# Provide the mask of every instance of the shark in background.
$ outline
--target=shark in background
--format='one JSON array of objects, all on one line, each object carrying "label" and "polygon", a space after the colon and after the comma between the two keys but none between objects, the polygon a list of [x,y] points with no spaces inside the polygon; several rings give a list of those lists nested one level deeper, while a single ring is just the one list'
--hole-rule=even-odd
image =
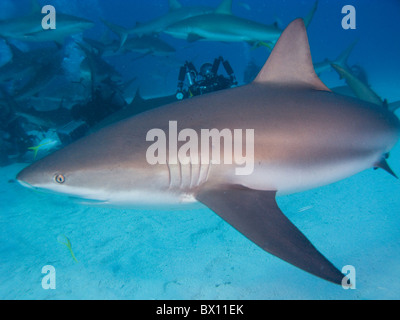
[{"label": "shark in background", "polygon": [[[303,191],[335,182],[371,168],[382,168],[390,172],[386,156],[398,141],[400,133],[400,122],[394,114],[381,106],[334,93],[321,82],[314,70],[305,25],[302,19],[296,19],[282,33],[266,63],[254,81],[247,85],[185,100],[145,112],[104,128],[76,142],[29,166],[18,174],[17,180],[24,186],[33,189],[68,195],[90,203],[130,207],[202,203],[264,250],[309,273],[336,284],[348,283],[344,276],[303,234],[283,213],[276,202],[276,196]],[[148,132],[156,128],[169,132],[169,121],[176,121],[180,129],[189,128],[200,134],[202,129],[254,129],[254,173],[245,176],[236,175],[236,164],[215,164],[211,152],[207,161],[194,162],[194,153],[184,162],[151,165],[145,157],[151,142],[145,140]],[[243,147],[242,141],[235,141],[233,145]],[[180,148],[188,140],[179,142]]]},{"label": "shark in background", "polygon": [[340,66],[340,67],[348,69],[348,60],[353,50],[357,43],[357,41],[355,41],[348,47],[334,60],[325,59],[324,61],[320,62],[314,63],[314,68],[317,75],[320,75],[321,73],[333,70],[332,64],[334,64]]},{"label": "shark in background", "polygon": [[98,51],[101,56],[112,56],[119,55],[132,52],[138,53],[143,55],[166,56],[173,55],[176,51],[176,49],[158,37],[145,35],[147,36],[129,38],[127,40],[122,48],[120,48],[120,44],[118,42],[114,41],[108,43],[104,43],[93,39],[85,38],[84,41],[89,44]]},{"label": "shark in background", "polygon": [[[151,21],[143,23],[139,23],[133,28],[129,29],[121,27],[111,23],[107,23],[111,30],[113,30],[120,38],[120,49],[124,44],[129,35],[134,35],[140,37],[144,35],[152,35],[160,33],[164,31],[168,27],[173,24],[188,18],[213,12],[215,8],[195,6],[186,7],[181,5],[178,0],[169,0],[169,12],[166,14]],[[224,6],[233,0],[222,0],[222,5]]]},{"label": "shark in background", "polygon": [[[282,32],[277,23],[271,25],[267,25],[232,15],[232,0],[223,3],[211,13],[197,16],[186,19],[167,27],[163,32],[179,39],[185,39],[190,42],[202,40],[212,41],[233,42],[247,42],[251,43],[268,42],[274,44]],[[305,26],[309,25],[317,9],[318,3],[316,1],[310,12],[305,19]]]}]

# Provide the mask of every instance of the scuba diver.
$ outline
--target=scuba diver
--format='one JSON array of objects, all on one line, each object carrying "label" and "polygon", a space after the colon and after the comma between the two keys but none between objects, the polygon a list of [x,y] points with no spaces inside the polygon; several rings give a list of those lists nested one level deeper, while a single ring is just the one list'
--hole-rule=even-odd
[{"label": "scuba diver", "polygon": [[[220,57],[215,59],[213,64],[209,63],[202,64],[199,73],[191,62],[186,62],[184,66],[180,70],[178,81],[178,89],[175,97],[179,100],[205,94],[207,93],[230,88],[238,84],[234,72],[229,63],[229,62]],[[226,77],[222,75],[218,75],[218,70],[222,62],[225,70],[229,77]],[[187,79],[187,88],[184,88],[185,79]]]},{"label": "scuba diver", "polygon": [[4,166],[9,164],[16,160],[18,160],[25,154],[27,149],[33,145],[33,137],[27,134],[25,128],[26,123],[25,119],[16,113],[14,104],[15,104],[5,92],[4,88],[0,88],[0,166]]}]

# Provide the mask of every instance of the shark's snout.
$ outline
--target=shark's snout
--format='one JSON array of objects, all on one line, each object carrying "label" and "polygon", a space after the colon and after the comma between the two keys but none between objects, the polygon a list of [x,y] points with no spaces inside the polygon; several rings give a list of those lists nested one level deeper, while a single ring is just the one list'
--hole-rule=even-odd
[{"label": "shark's snout", "polygon": [[48,182],[49,178],[49,173],[47,169],[46,171],[41,164],[41,160],[31,165],[30,165],[19,172],[16,178],[16,179],[22,186],[30,188],[36,188],[43,184],[44,183]]},{"label": "shark's snout", "polygon": [[18,174],[16,178],[16,179],[20,185],[21,185],[28,188],[33,188],[34,186],[33,187],[34,180],[30,171],[29,167],[28,167],[19,172]]}]

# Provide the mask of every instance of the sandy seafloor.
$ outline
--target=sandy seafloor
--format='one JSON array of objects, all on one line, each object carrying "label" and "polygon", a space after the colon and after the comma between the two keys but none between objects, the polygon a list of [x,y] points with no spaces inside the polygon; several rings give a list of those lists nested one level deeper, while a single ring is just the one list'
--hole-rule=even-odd
[{"label": "sandy seafloor", "polygon": [[[0,169],[0,299],[350,299],[400,299],[400,182],[382,170],[368,170],[340,182],[305,192],[277,198],[280,208],[329,260],[340,269],[347,264],[356,268],[356,290],[347,290],[308,274],[265,252],[224,222],[209,209],[184,207],[177,211],[114,209],[93,207],[77,204],[65,197],[34,192],[13,182],[17,173],[28,164],[16,164]],[[395,49],[391,49],[396,43],[396,32],[386,33],[396,24],[378,14],[381,27],[369,26],[376,31],[366,40],[365,24],[360,28],[364,33],[363,47],[357,47],[349,60],[366,68],[372,88],[381,96],[392,102],[400,100],[398,89],[398,61]],[[328,56],[327,52],[318,54],[318,48],[329,45],[331,59],[353,40],[343,41],[343,48],[336,48],[338,42],[328,37],[322,41],[311,33],[326,29],[314,27],[325,23],[326,16],[318,12],[314,25],[309,32],[312,51],[318,62]],[[42,289],[42,266],[53,265],[56,271],[56,290]],[[391,153],[389,162],[394,171],[400,175],[400,143]],[[67,248],[56,240],[60,234],[66,235],[71,241],[78,263],[73,260]],[[342,84],[334,73],[322,76],[329,87]],[[232,64],[236,66],[235,60],[228,56]],[[210,58],[216,57],[213,50]]]},{"label": "sandy seafloor", "polygon": [[[206,208],[184,207],[177,211],[162,211],[97,208],[74,203],[68,198],[34,192],[11,181],[25,165],[18,164],[0,169],[0,196],[2,205],[0,219],[0,299],[398,299],[400,295],[400,182],[381,170],[369,170],[337,183],[310,191],[278,198],[278,204],[286,215],[294,222],[322,253],[340,269],[345,265],[353,265],[356,269],[356,290],[347,290],[310,275],[278,259],[260,249]],[[43,290],[41,268],[46,265],[53,265],[56,271],[56,290]],[[59,234],[65,234],[71,241],[78,263],[73,260],[67,248],[57,241]],[[395,171],[400,172],[400,146],[393,150],[389,161]]]}]

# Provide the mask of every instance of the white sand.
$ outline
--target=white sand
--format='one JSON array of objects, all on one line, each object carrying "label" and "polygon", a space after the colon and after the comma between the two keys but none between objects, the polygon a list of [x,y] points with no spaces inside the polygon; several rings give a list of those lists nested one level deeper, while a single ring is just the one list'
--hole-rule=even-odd
[{"label": "white sand", "polygon": [[[37,193],[9,182],[24,165],[14,165],[0,170],[0,194],[2,206],[0,221],[0,299],[400,299],[400,293],[400,182],[380,170],[370,170],[335,184],[303,193],[277,198],[280,207],[326,257],[340,269],[345,265],[353,265],[357,271],[356,290],[347,290],[310,275],[278,259],[258,248],[206,208],[171,212],[124,210],[88,207],[76,204],[64,197]],[[41,270],[47,264],[56,268],[56,290],[44,290],[41,285],[42,277]],[[65,234],[71,241],[73,250],[80,263],[73,260],[67,248],[57,241],[59,234]],[[389,160],[394,170],[400,173],[400,148],[396,148]]]}]

